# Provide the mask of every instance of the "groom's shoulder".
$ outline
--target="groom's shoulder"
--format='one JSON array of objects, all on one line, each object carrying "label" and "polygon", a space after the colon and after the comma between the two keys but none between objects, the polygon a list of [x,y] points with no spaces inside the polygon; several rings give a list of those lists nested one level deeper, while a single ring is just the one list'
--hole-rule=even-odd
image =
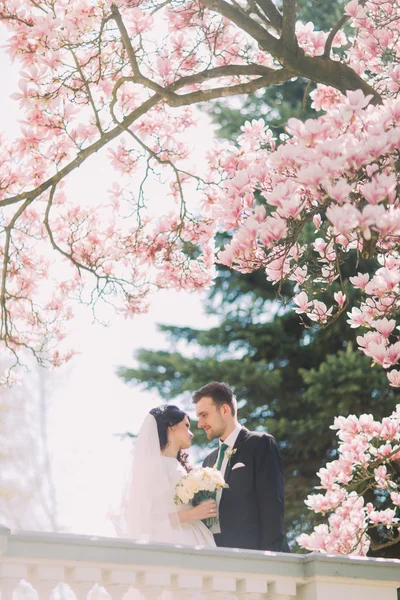
[{"label": "groom's shoulder", "polygon": [[213,465],[215,464],[218,452],[218,448],[215,449],[207,455],[203,461],[203,466],[208,466]]},{"label": "groom's shoulder", "polygon": [[250,431],[246,430],[247,436],[245,441],[250,445],[258,446],[263,445],[268,446],[275,445],[276,443],[275,439],[272,435],[265,432],[254,431]]},{"label": "groom's shoulder", "polygon": [[256,439],[263,438],[270,439],[274,440],[276,438],[270,434],[265,432],[255,431],[249,431],[247,430],[248,435],[251,437],[258,438]]}]

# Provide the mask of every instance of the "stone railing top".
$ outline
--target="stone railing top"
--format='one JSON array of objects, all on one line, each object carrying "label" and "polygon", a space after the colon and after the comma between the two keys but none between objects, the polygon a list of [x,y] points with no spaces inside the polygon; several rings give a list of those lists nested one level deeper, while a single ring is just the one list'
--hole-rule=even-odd
[{"label": "stone railing top", "polygon": [[305,554],[289,554],[248,550],[174,546],[166,544],[156,544],[136,543],[128,540],[71,534],[28,532],[12,533],[5,528],[0,528],[0,562],[49,562],[73,565],[96,565],[97,567],[134,565],[136,569],[143,568],[172,569],[176,572],[183,571],[211,571],[221,574],[233,573],[247,575],[270,575],[274,578],[290,578],[299,582],[315,577],[343,578],[355,580],[363,580],[395,582],[400,586],[400,560],[362,557],[334,556],[317,553]]}]

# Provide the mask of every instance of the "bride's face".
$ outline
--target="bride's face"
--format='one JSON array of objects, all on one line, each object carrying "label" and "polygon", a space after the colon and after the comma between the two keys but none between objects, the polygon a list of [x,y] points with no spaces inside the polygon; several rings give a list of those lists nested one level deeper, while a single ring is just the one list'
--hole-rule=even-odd
[{"label": "bride's face", "polygon": [[169,428],[168,435],[170,442],[176,443],[179,449],[185,449],[190,447],[193,434],[190,429],[190,422],[187,416],[181,422]]}]

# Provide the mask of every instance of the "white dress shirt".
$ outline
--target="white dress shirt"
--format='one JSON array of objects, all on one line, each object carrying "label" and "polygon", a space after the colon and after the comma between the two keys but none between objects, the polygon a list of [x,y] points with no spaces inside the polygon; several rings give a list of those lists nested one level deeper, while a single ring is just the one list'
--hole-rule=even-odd
[{"label": "white dress shirt", "polygon": [[[227,457],[226,453],[233,450],[235,444],[238,436],[243,426],[238,425],[227,437],[223,442],[219,439],[219,450],[216,461],[214,467],[218,462],[221,444],[224,443],[229,447],[225,451],[225,455],[222,462],[221,468],[220,470],[223,476],[225,476],[225,472],[227,467],[229,458]],[[221,533],[220,525],[219,520],[209,530],[214,534]],[[216,497],[217,507],[217,513],[219,517],[219,506],[223,489],[219,490]]]}]

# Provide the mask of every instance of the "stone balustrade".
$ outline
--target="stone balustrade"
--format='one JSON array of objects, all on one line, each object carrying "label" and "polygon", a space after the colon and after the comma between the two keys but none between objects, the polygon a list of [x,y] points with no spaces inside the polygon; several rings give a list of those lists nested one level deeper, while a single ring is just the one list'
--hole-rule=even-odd
[{"label": "stone balustrade", "polygon": [[0,532],[0,587],[2,600],[15,600],[33,598],[41,600],[72,600],[75,594],[76,600],[93,600],[109,598],[120,600],[126,595],[126,600],[290,600],[397,600],[400,586],[400,561],[396,560],[331,556],[316,554],[301,555],[227,549],[190,548],[163,544],[140,544],[118,539],[76,535],[26,532],[12,534],[4,527]]}]

